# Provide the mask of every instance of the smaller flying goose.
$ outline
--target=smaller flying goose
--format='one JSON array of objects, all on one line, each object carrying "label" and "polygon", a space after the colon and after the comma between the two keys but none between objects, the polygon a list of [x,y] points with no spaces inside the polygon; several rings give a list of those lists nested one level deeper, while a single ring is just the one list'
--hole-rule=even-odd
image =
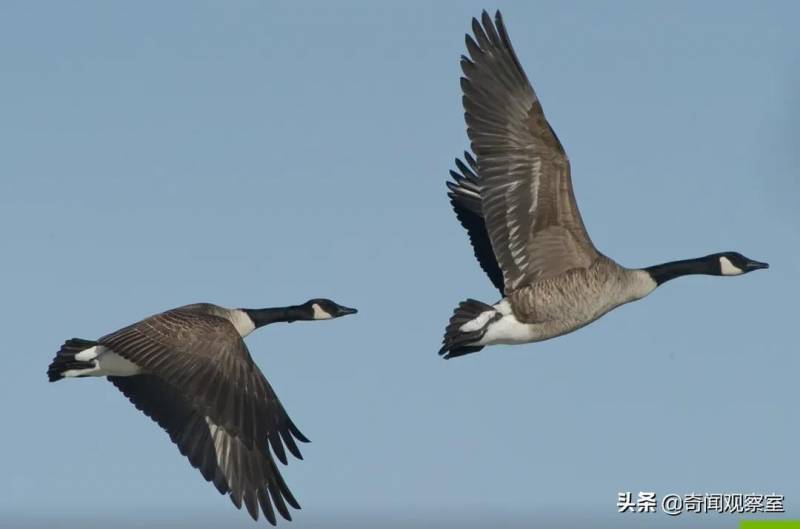
[{"label": "smaller flying goose", "polygon": [[641,269],[626,269],[596,250],[589,237],[574,198],[568,157],[545,117],[541,105],[514,52],[500,12],[494,21],[483,11],[482,24],[473,18],[473,37],[466,35],[468,58],[462,56],[462,86],[467,131],[475,158],[465,152],[466,163],[456,159],[457,171],[450,171],[454,181],[447,182],[450,200],[459,221],[467,231],[478,262],[503,298],[492,306],[470,298],[458,305],[447,327],[439,354],[449,358],[476,352],[489,345],[530,343],[559,336],[587,325],[618,306],[645,297],[657,287],[674,278],[691,274],[734,276],[769,267],[767,263],[752,260],[736,252],[717,253],[698,258],[670,262]]},{"label": "smaller flying goose", "polygon": [[330,319],[357,313],[356,309],[348,308],[326,299],[313,299],[301,305],[259,309],[230,309],[206,303],[188,305],[157,314],[94,341],[75,338],[66,341],[49,366],[48,377],[51,382],[74,377],[105,376],[139,409],[162,427],[194,467],[223,494],[228,494],[237,509],[244,503],[253,520],[258,520],[259,507],[270,524],[276,525],[275,509],[287,520],[292,520],[287,505],[301,509],[283,479],[268,447],[283,464],[287,464],[286,449],[299,459],[303,459],[295,441],[309,442],[289,417],[271,386],[251,357],[243,338],[255,329],[272,323]]}]

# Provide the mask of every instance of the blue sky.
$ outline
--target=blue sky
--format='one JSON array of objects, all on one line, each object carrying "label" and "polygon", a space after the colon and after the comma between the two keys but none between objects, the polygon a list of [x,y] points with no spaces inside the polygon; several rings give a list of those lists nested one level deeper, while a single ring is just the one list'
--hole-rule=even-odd
[{"label": "blue sky", "polygon": [[[267,327],[248,338],[248,346],[295,421],[314,442],[283,473],[303,507],[292,527],[325,527],[365,520],[436,526],[488,519],[518,523],[583,520],[639,525],[644,515],[616,515],[619,491],[782,493],[789,513],[800,518],[796,329],[800,235],[798,231],[800,84],[799,6],[790,2],[501,2],[310,3],[306,2],[5,2],[0,4],[0,145],[0,239],[3,243],[4,382],[0,387],[0,406],[5,426],[0,516],[21,526],[77,527],[89,520],[125,519],[135,526],[211,521],[254,527],[192,469],[164,434],[103,379],[46,383],[46,365],[66,337],[95,338],[154,312],[201,300],[241,308],[283,305],[323,296],[360,309],[358,316],[330,322]],[[493,349],[447,362],[435,355],[452,308],[465,297],[496,301],[444,196],[447,170],[468,144],[462,115],[458,60],[471,16],[500,6],[517,52],[571,158],[577,200],[597,248],[627,266],[642,266],[729,249],[772,264],[772,269],[739,278],[693,277],[679,280],[571,335],[538,344]],[[716,516],[658,520],[671,527],[734,525],[736,516]]]}]

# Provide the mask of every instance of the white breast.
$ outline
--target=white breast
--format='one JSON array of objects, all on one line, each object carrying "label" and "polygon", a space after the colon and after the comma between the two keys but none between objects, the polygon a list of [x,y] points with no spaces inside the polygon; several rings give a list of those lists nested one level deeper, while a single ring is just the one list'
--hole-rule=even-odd
[{"label": "white breast", "polygon": [[239,309],[230,310],[227,315],[229,320],[234,326],[241,337],[244,337],[250,334],[255,328],[255,324],[247,313]]},{"label": "white breast", "polygon": [[646,296],[655,290],[657,284],[650,274],[644,270],[632,270],[633,280],[630,285],[628,292],[630,299],[626,301],[638,300]]}]

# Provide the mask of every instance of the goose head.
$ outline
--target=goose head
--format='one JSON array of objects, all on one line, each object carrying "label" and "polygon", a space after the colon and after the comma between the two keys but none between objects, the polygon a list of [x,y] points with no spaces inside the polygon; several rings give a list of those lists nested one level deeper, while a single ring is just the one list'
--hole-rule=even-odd
[{"label": "goose head", "polygon": [[307,313],[310,317],[307,319],[314,320],[323,320],[336,318],[357,313],[357,309],[340,305],[331,300],[323,298],[317,298],[308,301],[301,306]]},{"label": "goose head", "polygon": [[769,268],[769,264],[764,262],[755,261],[746,257],[740,253],[731,251],[729,252],[724,252],[708,256],[709,260],[713,261],[715,266],[715,271],[717,275],[726,276],[734,276],[744,274],[756,270]]}]

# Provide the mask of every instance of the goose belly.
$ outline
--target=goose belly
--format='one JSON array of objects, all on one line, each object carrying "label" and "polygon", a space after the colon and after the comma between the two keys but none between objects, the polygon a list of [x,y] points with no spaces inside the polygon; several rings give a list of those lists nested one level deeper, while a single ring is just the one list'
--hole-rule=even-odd
[{"label": "goose belly", "polygon": [[[615,308],[646,295],[654,288],[654,284],[643,282],[642,286],[619,281],[608,280],[577,282],[576,288],[553,288],[552,284],[545,284],[515,293],[512,299],[504,300],[493,307],[504,316],[488,325],[486,332],[480,341],[480,345],[505,344],[519,344],[545,340],[574,331],[591,323]],[[510,310],[513,302],[515,310]],[[524,315],[518,318],[515,313]]]},{"label": "goose belly", "polygon": [[560,307],[557,317],[534,323],[520,322],[513,313],[506,314],[501,318],[489,324],[484,335],[479,342],[479,345],[489,345],[502,344],[511,345],[528,343],[550,339],[576,330],[594,321],[614,308],[619,305],[605,302],[593,302],[593,303],[570,307]]},{"label": "goose belly", "polygon": [[539,324],[529,324],[518,321],[513,314],[507,314],[499,319],[489,324],[484,334],[479,341],[477,345],[488,345],[503,344],[510,345],[527,343],[544,339],[539,337],[540,333]]}]

